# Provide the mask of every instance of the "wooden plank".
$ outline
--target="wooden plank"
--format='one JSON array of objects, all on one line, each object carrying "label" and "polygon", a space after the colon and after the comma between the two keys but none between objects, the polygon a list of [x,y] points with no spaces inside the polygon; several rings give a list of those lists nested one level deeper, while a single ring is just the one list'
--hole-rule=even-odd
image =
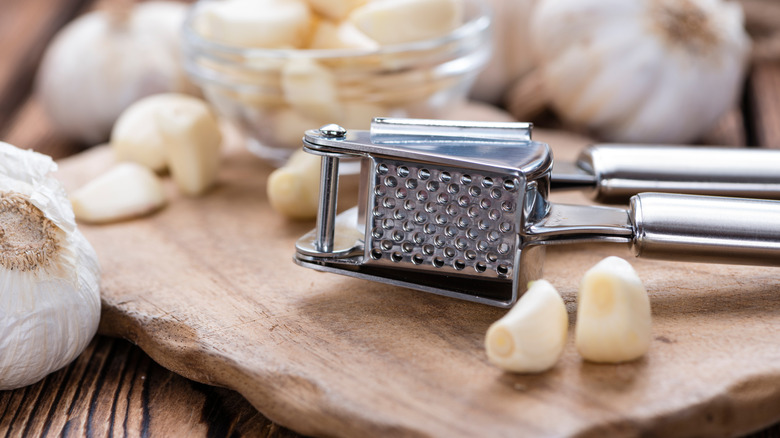
[{"label": "wooden plank", "polygon": [[[603,435],[716,436],[743,434],[780,421],[780,351],[776,346],[780,323],[780,282],[773,268],[677,263],[632,259],[651,296],[654,315],[654,342],[646,359],[622,365],[585,364],[569,341],[559,364],[549,372],[534,376],[506,374],[487,363],[483,347],[485,330],[505,311],[409,290],[300,268],[290,261],[295,240],[314,224],[289,222],[270,211],[265,194],[265,177],[270,169],[242,150],[227,154],[218,187],[201,199],[179,197],[170,183],[171,205],[154,216],[112,225],[80,227],[99,252],[104,274],[102,333],[130,338],[166,367],[195,380],[235,388],[268,417],[303,434],[357,436],[383,435],[514,436],[520,431],[532,435]],[[561,291],[573,321],[578,281],[585,270],[607,254],[632,258],[623,246],[593,245],[548,249],[546,275]],[[111,161],[107,151],[96,150],[62,164],[62,177],[71,187],[79,184]],[[588,140],[567,135],[538,132],[538,139],[556,146],[556,156],[564,160],[576,154]],[[580,193],[556,193],[555,200],[563,202],[586,202]]]},{"label": "wooden plank", "polygon": [[189,381],[166,370],[153,362],[139,348],[121,340],[99,336],[92,342],[81,356],[69,366],[49,376],[41,382],[15,391],[0,391],[0,436],[57,436],[61,435],[94,436],[205,436],[267,437],[287,438],[298,436],[287,429],[280,428],[263,417],[236,392]]},{"label": "wooden plank", "polygon": [[780,148],[780,61],[776,62],[761,62],[754,65],[750,81],[749,109],[752,128],[758,145],[769,148]]}]

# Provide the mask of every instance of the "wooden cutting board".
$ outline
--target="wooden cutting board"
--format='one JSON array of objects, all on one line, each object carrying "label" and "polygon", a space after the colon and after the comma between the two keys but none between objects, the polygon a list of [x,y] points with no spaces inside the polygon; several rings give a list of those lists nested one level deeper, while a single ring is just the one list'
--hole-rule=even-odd
[{"label": "wooden cutting board", "polygon": [[[582,435],[724,436],[750,432],[780,420],[780,269],[634,260],[625,247],[605,244],[551,248],[548,252],[544,274],[562,293],[573,324],[578,283],[585,270],[609,254],[630,258],[649,291],[653,310],[653,344],[647,357],[622,365],[596,365],[581,361],[571,338],[557,367],[540,375],[507,374],[488,364],[483,346],[485,332],[504,310],[341,276],[305,270],[292,262],[294,240],[313,227],[313,222],[293,223],[273,213],[267,202],[265,180],[272,169],[241,149],[228,150],[217,187],[200,199],[183,198],[168,181],[171,203],[159,213],[141,219],[103,226],[80,226],[99,254],[103,272],[101,333],[125,338],[141,346],[158,363],[190,379],[237,390],[268,418],[303,434],[353,436],[501,436]],[[109,150],[98,148],[62,162],[59,175],[71,190],[107,168],[113,160]],[[555,132],[538,132],[536,137],[553,145],[557,159],[573,157],[588,140]],[[578,192],[555,193],[555,201],[584,203],[588,200]]]}]

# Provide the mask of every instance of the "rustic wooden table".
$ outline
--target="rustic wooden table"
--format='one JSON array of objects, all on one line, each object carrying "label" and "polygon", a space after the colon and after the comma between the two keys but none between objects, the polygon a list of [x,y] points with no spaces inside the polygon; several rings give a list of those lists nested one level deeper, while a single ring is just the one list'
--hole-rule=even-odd
[{"label": "rustic wooden table", "polygon": [[[0,435],[9,436],[46,435],[50,434],[102,436],[107,435],[268,436],[281,437],[298,435],[271,422],[260,414],[236,392],[189,381],[157,365],[142,350],[126,341],[98,336],[75,362],[34,385],[13,391],[0,391]],[[57,30],[70,20],[93,6],[91,0],[61,0],[55,8],[49,0],[0,0],[0,88],[0,140],[62,158],[80,152],[86,146],[65,140],[52,132],[32,91],[35,71],[45,46]],[[704,141],[739,146],[780,147],[780,64],[765,63],[754,66],[739,109],[735,109]],[[780,437],[780,424],[752,435],[756,437]]]}]

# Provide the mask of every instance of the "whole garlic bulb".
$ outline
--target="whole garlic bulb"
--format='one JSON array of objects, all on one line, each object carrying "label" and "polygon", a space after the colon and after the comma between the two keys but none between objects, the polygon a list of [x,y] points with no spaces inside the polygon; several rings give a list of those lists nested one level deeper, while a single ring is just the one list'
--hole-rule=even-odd
[{"label": "whole garlic bulb", "polygon": [[96,332],[100,315],[99,280],[100,276],[96,253],[82,234],[77,230],[70,204],[60,183],[48,174],[56,169],[56,165],[49,157],[0,142],[0,390],[13,389],[33,383],[67,364],[83,351]]},{"label": "whole garlic bulb", "polygon": [[607,140],[633,142],[687,143],[701,135],[735,104],[742,83],[751,43],[743,27],[743,15],[739,4],[717,0],[542,0],[536,7],[531,24],[533,45],[541,63],[544,86],[554,108],[567,121],[590,128]]},{"label": "whole garlic bulb", "polygon": [[506,92],[512,83],[535,66],[529,27],[530,18],[537,0],[490,0],[485,2],[493,8],[493,55],[483,70],[477,78],[471,92],[472,97],[484,101],[494,103],[501,103],[505,98]]},{"label": "whole garlic bulb", "polygon": [[125,5],[125,9],[95,11],[83,15],[66,26],[56,37],[45,53],[37,79],[37,90],[45,109],[58,132],[74,139],[90,143],[97,143],[106,139],[115,120],[124,109],[135,101],[148,95],[171,91],[186,92],[193,90],[179,61],[179,29],[185,17],[186,4],[162,1]]}]

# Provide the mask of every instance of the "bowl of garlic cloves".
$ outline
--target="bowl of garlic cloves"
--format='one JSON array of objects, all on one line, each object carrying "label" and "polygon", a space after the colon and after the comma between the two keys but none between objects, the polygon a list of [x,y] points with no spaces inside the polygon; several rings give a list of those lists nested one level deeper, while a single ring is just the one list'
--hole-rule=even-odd
[{"label": "bowl of garlic cloves", "polygon": [[274,164],[281,166],[295,149],[300,148],[303,131],[334,122],[348,129],[367,129],[372,118],[381,116],[439,118],[466,96],[477,75],[490,57],[491,14],[479,0],[205,0],[192,5],[183,29],[185,67],[191,79],[201,87],[205,96],[221,115],[242,133],[250,150]]}]

